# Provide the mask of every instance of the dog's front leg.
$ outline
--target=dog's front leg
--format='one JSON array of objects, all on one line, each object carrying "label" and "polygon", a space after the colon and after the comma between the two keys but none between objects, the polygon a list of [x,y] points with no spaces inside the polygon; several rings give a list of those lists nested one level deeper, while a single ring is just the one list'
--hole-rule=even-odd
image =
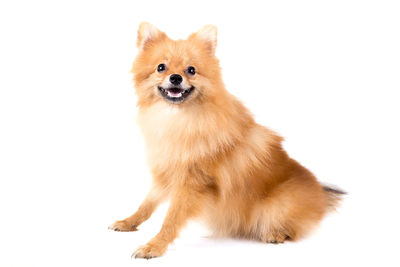
[{"label": "dog's front leg", "polygon": [[188,219],[192,218],[200,212],[201,204],[202,200],[204,200],[204,195],[203,195],[193,188],[188,188],[188,186],[184,186],[173,194],[167,214],[160,232],[150,241],[145,245],[140,247],[133,253],[132,257],[139,258],[145,258],[147,259],[160,256],[165,252],[169,244],[176,238],[179,233],[180,229],[184,226]]},{"label": "dog's front leg", "polygon": [[123,220],[116,221],[116,222],[109,226],[109,229],[117,231],[123,231],[121,232],[132,231],[136,231],[138,226],[149,218],[160,203],[160,202],[164,200],[167,194],[167,190],[161,188],[155,185],[153,185],[150,191],[147,196],[142,203],[139,208],[134,214]]}]

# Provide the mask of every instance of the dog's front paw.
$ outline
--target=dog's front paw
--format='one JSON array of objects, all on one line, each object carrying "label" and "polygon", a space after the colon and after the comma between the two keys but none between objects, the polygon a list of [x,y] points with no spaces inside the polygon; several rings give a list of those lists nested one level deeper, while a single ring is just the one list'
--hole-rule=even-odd
[{"label": "dog's front paw", "polygon": [[264,242],[269,243],[276,244],[283,243],[290,238],[289,237],[289,236],[281,232],[269,232],[271,233],[267,233],[267,234],[263,240]]},{"label": "dog's front paw", "polygon": [[120,231],[124,232],[129,231],[135,231],[139,230],[137,229],[135,224],[129,223],[129,222],[125,220],[120,220],[122,221],[117,221],[108,227],[108,229],[116,231]]},{"label": "dog's front paw", "polygon": [[156,244],[149,243],[145,245],[140,247],[132,254],[132,258],[143,258],[148,259],[156,257],[158,257],[164,254],[167,248],[167,246],[159,244],[158,245]]}]

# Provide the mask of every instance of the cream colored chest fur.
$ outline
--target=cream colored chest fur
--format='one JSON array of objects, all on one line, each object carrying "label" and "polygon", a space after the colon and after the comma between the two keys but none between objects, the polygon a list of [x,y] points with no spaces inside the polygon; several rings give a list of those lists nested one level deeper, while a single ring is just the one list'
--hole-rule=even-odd
[{"label": "cream colored chest fur", "polygon": [[218,125],[218,121],[214,114],[205,114],[195,109],[186,110],[169,104],[160,102],[147,108],[143,108],[139,111],[138,118],[145,140],[149,159],[149,163],[152,168],[170,168],[178,164],[182,163],[186,165],[197,161],[206,157],[212,157],[232,142],[231,134],[220,125]]}]

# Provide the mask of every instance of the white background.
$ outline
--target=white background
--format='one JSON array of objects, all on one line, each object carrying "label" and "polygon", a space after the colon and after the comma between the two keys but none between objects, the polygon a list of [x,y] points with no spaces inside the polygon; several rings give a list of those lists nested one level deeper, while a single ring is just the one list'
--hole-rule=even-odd
[{"label": "white background", "polygon": [[[368,263],[381,266],[398,266],[399,210],[399,159],[400,21],[398,1],[170,1],[1,1],[0,9],[0,266],[7,266],[231,266],[235,264],[250,266],[354,266]],[[163,257],[149,261],[130,259],[131,252],[155,235],[160,228],[167,205],[160,207],[151,219],[133,233],[119,233],[106,230],[109,224],[133,213],[149,189],[150,177],[145,161],[143,141],[135,121],[136,101],[129,71],[136,52],[136,32],[140,21],[149,21],[175,38],[183,38],[207,24],[215,24],[219,29],[218,54],[227,88],[250,108],[258,122],[280,132],[286,139],[284,145],[291,155],[315,173],[321,181],[337,185],[350,193],[338,212],[327,217],[310,237],[297,243],[271,245],[248,241],[210,239],[205,229],[194,223],[189,224]]]}]

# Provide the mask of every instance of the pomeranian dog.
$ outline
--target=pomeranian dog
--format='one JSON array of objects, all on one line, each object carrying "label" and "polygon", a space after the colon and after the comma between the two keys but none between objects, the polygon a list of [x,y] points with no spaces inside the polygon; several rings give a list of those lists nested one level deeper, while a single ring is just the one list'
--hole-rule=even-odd
[{"label": "pomeranian dog", "polygon": [[188,220],[194,218],[201,218],[216,235],[257,240],[268,243],[282,243],[286,240],[297,240],[307,234],[323,217],[326,212],[336,206],[344,191],[321,185],[310,171],[288,156],[281,146],[282,138],[274,132],[256,123],[247,109],[224,88],[218,60],[215,55],[217,40],[217,28],[211,25],[206,26],[184,40],[173,40],[150,23],[142,23],[139,28],[137,44],[139,52],[132,68],[138,101],[138,121],[144,136],[148,152],[148,161],[153,177],[152,188],[136,213],[126,219],[115,222],[109,228],[116,231],[135,231],[139,225],[149,218],[160,202],[170,198],[170,205],[163,225],[159,233],[145,245],[138,248],[131,256],[146,259],[161,256]]}]

